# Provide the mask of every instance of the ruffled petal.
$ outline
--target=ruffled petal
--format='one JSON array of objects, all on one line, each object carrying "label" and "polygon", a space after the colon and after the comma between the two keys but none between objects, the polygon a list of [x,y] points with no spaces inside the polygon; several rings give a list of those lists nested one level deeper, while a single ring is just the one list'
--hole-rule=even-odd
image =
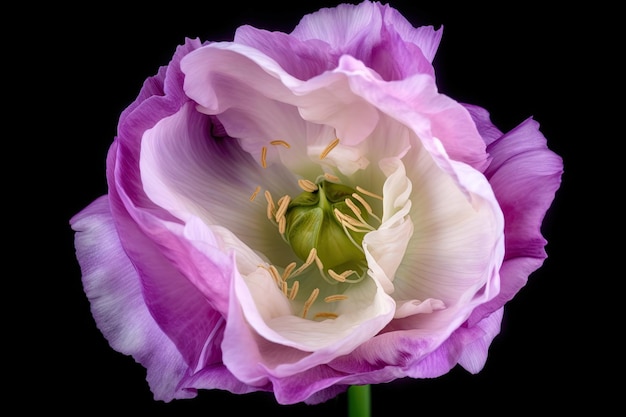
[{"label": "ruffled petal", "polygon": [[[433,298],[442,302],[447,307],[428,316],[408,317],[397,322],[396,326],[426,330],[436,339],[442,340],[467,318],[475,307],[495,297],[499,291],[499,270],[504,254],[503,216],[489,184],[481,173],[464,164],[450,161],[457,174],[453,177],[441,170],[428,153],[416,143],[406,156],[407,175],[413,183],[411,218],[415,228],[402,263],[398,269],[394,283],[394,298],[401,300],[424,300]],[[464,186],[460,186],[455,178],[463,178]]]},{"label": "ruffled petal", "polygon": [[[498,298],[477,308],[472,317],[472,322],[479,320],[484,316],[499,308],[512,298],[526,283],[530,274],[542,265],[547,256],[545,249],[546,241],[541,232],[542,223],[560,185],[563,171],[563,159],[547,148],[547,141],[540,131],[538,123],[531,119],[527,119],[516,128],[491,143],[488,149],[494,159],[485,173],[493,189],[506,219],[505,226],[506,252],[501,272],[502,290]],[[489,127],[488,114],[482,113],[481,124]]]},{"label": "ruffled petal", "polygon": [[352,302],[344,308],[336,319],[319,321],[305,320],[293,314],[284,315],[287,305],[276,306],[263,302],[265,294],[274,291],[271,277],[258,274],[247,278],[239,277],[235,279],[232,291],[232,301],[223,342],[224,362],[237,377],[248,384],[256,386],[262,385],[272,378],[282,378],[295,375],[329,361],[338,356],[348,353],[380,331],[392,319],[395,309],[395,303],[374,280],[366,279],[358,285],[353,286],[345,293],[350,297],[341,303]]},{"label": "ruffled petal", "polygon": [[[276,196],[299,193],[301,189],[297,185],[297,178],[283,166],[278,164],[264,169],[238,146],[238,142],[230,137],[214,138],[207,136],[216,122],[196,110],[192,103],[188,103],[172,116],[163,119],[144,134],[141,146],[141,158],[140,165],[143,188],[150,200],[182,221],[187,221],[193,217],[199,217],[208,225],[220,225],[230,230],[252,248],[264,253],[275,254],[274,261],[287,263],[291,259],[285,255],[286,249],[285,243],[279,238],[275,227],[267,218],[266,201],[263,194],[267,191]],[[259,195],[251,202],[254,192]]]},{"label": "ruffled petal", "polygon": [[177,348],[154,320],[143,298],[141,281],[134,267],[120,243],[109,207],[108,197],[103,195],[71,219],[71,226],[76,232],[75,239],[76,255],[81,267],[84,290],[91,304],[91,311],[98,327],[113,348],[122,353],[132,356],[147,369],[147,379],[156,400],[170,401],[175,398],[189,398],[195,396],[195,391],[179,390],[178,385],[188,367]]}]

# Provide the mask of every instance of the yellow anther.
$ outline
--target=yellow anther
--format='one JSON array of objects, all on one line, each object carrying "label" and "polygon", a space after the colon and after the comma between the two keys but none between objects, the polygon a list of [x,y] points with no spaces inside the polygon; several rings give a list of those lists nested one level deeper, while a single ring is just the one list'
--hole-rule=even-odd
[{"label": "yellow anther", "polygon": [[285,282],[291,275],[296,266],[296,262],[292,262],[286,266],[283,272],[282,278]]},{"label": "yellow anther", "polygon": [[285,141],[281,140],[273,140],[269,142],[271,143],[269,144],[274,145],[279,145],[284,147],[288,149],[292,146],[291,145]]},{"label": "yellow anther", "polygon": [[261,188],[260,186],[257,186],[255,190],[252,194],[249,199],[250,201],[254,201],[254,200],[258,194],[260,192]]},{"label": "yellow anther", "polygon": [[286,230],[286,217],[283,215],[278,221],[278,229],[280,234],[283,236]]},{"label": "yellow anther", "polygon": [[356,271],[352,270],[347,270],[340,274],[338,274],[334,271],[332,269],[328,269],[328,274],[334,279],[340,282],[345,282],[348,276],[352,275],[353,274],[357,274]]},{"label": "yellow anther", "polygon": [[346,205],[351,209],[360,222],[360,224],[355,224],[355,226],[362,226],[368,228],[372,230],[375,230],[375,228],[368,224],[362,216],[361,213],[362,213],[360,209],[348,198],[346,198],[345,201]]},{"label": "yellow anther", "polygon": [[298,179],[298,184],[304,191],[311,192],[318,190],[318,186],[316,184],[309,180],[305,179]]},{"label": "yellow anther", "polygon": [[383,197],[371,192],[366,190],[359,186],[356,186],[357,191],[374,198],[378,199],[382,201],[383,199]]},{"label": "yellow anther", "polygon": [[325,174],[324,172],[324,176],[328,181],[338,183],[336,182],[340,182],[340,179],[336,176],[332,174],[326,172]]},{"label": "yellow anther", "polygon": [[268,219],[272,220],[274,217],[275,209],[275,205],[273,199],[269,190],[266,190],[264,194],[267,202],[268,203],[267,208],[267,215]]},{"label": "yellow anther", "polygon": [[322,319],[320,318],[329,319],[335,319],[339,316],[337,314],[329,312],[320,312],[316,314],[315,313],[314,319]]},{"label": "yellow anther", "polygon": [[275,218],[277,222],[279,221],[281,217],[284,217],[291,199],[290,195],[285,195],[279,199],[277,204],[279,206],[276,212],[275,217]]},{"label": "yellow anther", "polygon": [[340,140],[337,138],[336,138],[324,149],[320,155],[320,160],[321,160],[327,157],[328,154],[339,144]]},{"label": "yellow anther", "polygon": [[339,294],[334,294],[336,295],[331,295],[324,298],[324,301],[328,303],[333,302],[340,301],[348,299],[348,297],[347,295]]},{"label": "yellow anther", "polygon": [[315,288],[312,292],[309,297],[304,304],[302,315],[303,318],[306,318],[306,314],[307,315],[310,308],[315,301],[319,294],[319,288]]},{"label": "yellow anther", "polygon": [[320,258],[316,255],[315,257],[315,261],[317,266],[320,271],[324,269],[324,266]]},{"label": "yellow anther", "polygon": [[339,282],[345,282],[346,278],[343,276],[337,273],[331,269],[329,269],[328,272],[329,275],[334,279]]},{"label": "yellow anther", "polygon": [[348,198],[347,198],[344,200],[346,204],[357,216],[361,214],[361,210],[355,205],[353,201]]},{"label": "yellow anther", "polygon": [[337,218],[343,226],[348,228],[356,232],[362,233],[366,233],[370,231],[375,230],[373,227],[368,224],[358,220],[345,214],[341,212],[335,207],[334,213]]},{"label": "yellow anther", "polygon": [[301,273],[313,263],[317,257],[317,253],[315,248],[312,248],[309,253],[307,259],[304,264],[299,267],[293,274],[293,276],[297,276]]},{"label": "yellow anther", "polygon": [[294,300],[298,292],[299,286],[299,281],[294,281],[294,283],[293,283],[288,297],[290,300]]},{"label": "yellow anther", "polygon": [[288,294],[288,286],[286,282],[284,281],[282,281],[282,291],[285,296],[289,295]]},{"label": "yellow anther", "polygon": [[264,145],[261,150],[261,164],[263,168],[266,168],[267,166],[267,160],[266,162],[267,154],[267,149]]},{"label": "yellow anther", "polygon": [[280,275],[277,269],[274,265],[270,265],[269,267],[269,271],[272,277],[273,278],[277,285],[281,285],[282,280]]}]

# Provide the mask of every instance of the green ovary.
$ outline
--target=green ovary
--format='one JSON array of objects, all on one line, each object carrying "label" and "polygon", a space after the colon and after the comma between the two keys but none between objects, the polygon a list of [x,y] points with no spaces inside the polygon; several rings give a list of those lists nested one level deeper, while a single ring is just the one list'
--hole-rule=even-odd
[{"label": "green ovary", "polygon": [[[303,192],[291,201],[285,214],[286,218],[285,238],[300,259],[306,260],[313,248],[317,251],[317,256],[323,264],[324,270],[333,269],[340,273],[349,269],[353,270],[360,275],[364,270],[366,266],[365,256],[361,248],[363,237],[369,230],[365,228],[363,222],[357,220],[357,212],[365,222],[368,218],[368,213],[360,202],[351,197],[357,191],[345,185],[323,180],[317,183],[318,189],[311,192]],[[343,223],[347,224],[345,218],[349,217],[355,224],[360,222],[361,226],[352,226],[359,231],[352,230],[347,226],[342,225],[342,220],[338,218],[335,209],[340,212],[339,216],[344,218]],[[350,203],[346,203],[346,199],[350,199]]]}]

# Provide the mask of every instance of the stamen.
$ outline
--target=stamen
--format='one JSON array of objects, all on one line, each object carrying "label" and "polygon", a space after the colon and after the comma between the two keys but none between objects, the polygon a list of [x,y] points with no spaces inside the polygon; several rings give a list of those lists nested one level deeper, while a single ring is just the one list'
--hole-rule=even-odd
[{"label": "stamen", "polygon": [[300,274],[314,262],[316,257],[317,257],[315,248],[312,248],[304,264],[299,267],[293,274],[293,276],[296,276]]},{"label": "stamen", "polygon": [[330,152],[331,151],[339,144],[340,140],[337,138],[336,138],[324,149],[320,155],[320,160],[324,159]]},{"label": "stamen", "polygon": [[293,283],[288,297],[290,301],[291,300],[294,300],[298,292],[299,286],[299,281],[294,281],[294,283]]},{"label": "stamen", "polygon": [[357,191],[369,196],[380,200],[383,201],[383,197],[371,192],[366,190],[359,186],[356,186]]},{"label": "stamen", "polygon": [[334,313],[328,312],[320,312],[316,314],[315,313],[314,319],[324,318],[335,319],[339,316],[338,315]]},{"label": "stamen", "polygon": [[261,163],[263,168],[267,168],[267,160],[266,162],[267,154],[267,149],[264,145],[261,150]]},{"label": "stamen", "polygon": [[284,217],[291,199],[290,195],[285,195],[278,200],[278,204],[279,206],[277,212],[276,210],[275,218],[277,222],[280,221],[281,217]]},{"label": "stamen", "polygon": [[296,265],[296,262],[292,262],[286,266],[283,272],[282,279],[285,281],[290,277],[291,273],[294,269]]},{"label": "stamen", "polygon": [[375,228],[370,225],[365,221],[361,215],[361,210],[348,198],[346,198],[345,201],[346,205],[351,209],[361,223],[360,226],[365,226],[371,228],[371,230],[375,230]]},{"label": "stamen", "polygon": [[331,269],[330,270],[329,268],[328,273],[331,277],[337,281],[341,282],[345,282],[345,277],[337,273]]},{"label": "stamen", "polygon": [[325,174],[324,172],[324,176],[328,181],[333,182],[340,182],[340,179],[336,176],[332,174],[326,172]]},{"label": "stamen", "polygon": [[257,186],[255,190],[252,194],[249,199],[250,201],[254,201],[254,200],[258,194],[260,192],[261,188],[260,186]]},{"label": "stamen", "polygon": [[269,267],[269,271],[272,277],[273,278],[277,285],[281,285],[282,280],[279,273],[277,269],[274,265],[270,265]]},{"label": "stamen", "polygon": [[285,296],[289,295],[288,294],[288,286],[286,282],[284,281],[282,281],[282,291]]},{"label": "stamen", "polygon": [[273,140],[269,142],[271,143],[269,144],[274,145],[280,145],[288,149],[292,146],[288,143],[282,140]]},{"label": "stamen", "polygon": [[347,295],[339,294],[334,294],[336,295],[331,295],[324,298],[324,301],[328,303],[333,302],[340,301],[348,299],[348,297]]},{"label": "stamen", "polygon": [[369,215],[375,218],[381,223],[381,219],[375,214],[374,213],[372,208],[363,197],[362,197],[356,193],[352,193],[352,197],[356,199],[364,206],[367,211]]},{"label": "stamen", "polygon": [[268,219],[272,220],[274,216],[275,209],[275,205],[273,201],[273,199],[269,190],[266,190],[264,194],[267,202],[268,203],[267,208],[267,215]]},{"label": "stamen", "polygon": [[320,271],[323,271],[324,267],[322,262],[320,258],[316,255],[315,257],[315,261],[317,266]]},{"label": "stamen", "polygon": [[305,318],[311,306],[315,301],[319,294],[319,288],[315,288],[307,300],[304,304],[303,312],[301,317]]},{"label": "stamen", "polygon": [[283,215],[278,221],[278,229],[280,234],[283,236],[286,230],[286,217]]},{"label": "stamen", "polygon": [[366,233],[370,231],[375,230],[373,227],[366,223],[364,223],[339,211],[336,207],[334,210],[334,212],[337,218],[341,223],[343,227],[344,226],[356,232],[362,233]]},{"label": "stamen", "polygon": [[311,192],[318,190],[318,186],[316,184],[309,180],[305,179],[298,179],[298,184],[304,191]]}]

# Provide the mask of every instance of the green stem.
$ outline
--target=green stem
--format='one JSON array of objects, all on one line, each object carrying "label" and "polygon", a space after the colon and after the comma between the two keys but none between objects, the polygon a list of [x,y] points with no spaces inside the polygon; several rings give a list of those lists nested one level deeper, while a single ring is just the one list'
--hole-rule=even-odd
[{"label": "green stem", "polygon": [[356,385],[348,387],[348,417],[371,417],[371,410],[370,385]]}]

